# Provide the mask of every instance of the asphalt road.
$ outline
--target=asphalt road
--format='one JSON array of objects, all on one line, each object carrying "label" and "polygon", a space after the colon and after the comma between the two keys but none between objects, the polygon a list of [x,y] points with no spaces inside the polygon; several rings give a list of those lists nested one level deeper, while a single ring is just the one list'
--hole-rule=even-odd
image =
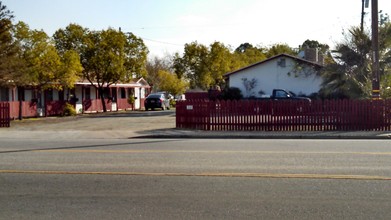
[{"label": "asphalt road", "polygon": [[114,140],[96,139],[64,140],[14,139],[1,139],[0,144],[0,219],[259,219],[388,219],[391,214],[391,152],[388,140],[293,140],[161,139],[118,139]]}]

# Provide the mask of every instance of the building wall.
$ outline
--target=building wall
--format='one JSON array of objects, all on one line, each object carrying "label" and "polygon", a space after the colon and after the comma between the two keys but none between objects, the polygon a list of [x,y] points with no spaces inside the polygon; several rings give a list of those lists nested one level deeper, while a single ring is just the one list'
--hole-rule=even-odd
[{"label": "building wall", "polygon": [[[83,99],[85,100],[88,98],[92,100],[96,100],[99,99],[96,87],[89,85],[76,85],[74,90],[66,89],[65,88],[63,92],[64,96],[64,100],[72,100],[72,98],[76,97],[77,101],[75,104],[75,109],[77,113],[83,113]],[[42,116],[45,111],[45,105],[44,101],[46,96],[46,101],[59,101],[60,97],[59,91],[57,89],[49,90],[42,92],[38,92],[30,88],[26,88],[24,91],[24,101],[32,101],[33,98],[37,103],[37,108],[41,113]],[[130,93],[137,97],[135,105],[135,109],[139,109],[143,106],[141,102],[144,100],[146,93],[146,89],[143,84],[139,84],[132,86],[125,84],[123,85],[119,85],[116,87],[112,87],[112,89],[116,89],[116,93],[111,90],[113,94],[117,94],[118,99],[126,99]],[[0,87],[0,101],[13,101],[18,100],[17,88],[8,88]],[[112,110],[114,111],[118,110],[118,103],[114,100],[111,107],[108,107],[108,110]],[[123,88],[125,92],[125,97],[121,97],[121,88]],[[122,102],[125,100],[121,100]]]},{"label": "building wall", "polygon": [[[266,95],[271,95],[273,89],[283,89],[294,92],[298,95],[309,95],[317,92],[320,90],[322,81],[321,77],[316,75],[311,68],[305,68],[302,72],[295,71],[295,60],[288,57],[282,57],[285,61],[285,66],[280,58],[272,60],[268,62],[257,65],[233,74],[229,76],[229,86],[238,88],[241,90],[244,97],[251,97],[249,96],[261,97],[260,90]],[[246,78],[249,80],[256,79],[255,87],[251,92],[247,92],[243,82],[242,78]]]}]

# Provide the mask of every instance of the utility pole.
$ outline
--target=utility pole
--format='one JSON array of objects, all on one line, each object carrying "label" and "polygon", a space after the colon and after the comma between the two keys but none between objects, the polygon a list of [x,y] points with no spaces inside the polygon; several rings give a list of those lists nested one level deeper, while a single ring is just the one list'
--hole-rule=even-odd
[{"label": "utility pole", "polygon": [[366,2],[370,1],[368,0],[362,0],[362,4],[361,17],[361,32],[365,31],[364,30],[364,22],[365,10],[364,12]]},{"label": "utility pole", "polygon": [[372,100],[376,100],[380,99],[380,87],[379,66],[379,52],[378,31],[378,0],[371,0],[372,4],[372,44],[373,56],[372,69],[373,73],[372,86]]}]

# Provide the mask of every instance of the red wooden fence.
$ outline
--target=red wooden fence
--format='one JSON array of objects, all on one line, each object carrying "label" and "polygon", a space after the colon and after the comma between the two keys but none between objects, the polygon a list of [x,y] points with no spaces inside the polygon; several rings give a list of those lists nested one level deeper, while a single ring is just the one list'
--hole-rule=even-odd
[{"label": "red wooden fence", "polygon": [[333,131],[337,130],[350,131],[360,130],[364,131],[375,130],[391,130],[391,100],[381,100],[377,101],[365,100],[325,100],[327,101],[315,100],[310,103],[302,101],[278,101],[262,100],[221,101],[199,100],[189,100],[178,102],[176,108],[176,128],[184,128],[206,130],[229,131]]},{"label": "red wooden fence", "polygon": [[10,107],[9,103],[0,103],[0,127],[10,127]]}]

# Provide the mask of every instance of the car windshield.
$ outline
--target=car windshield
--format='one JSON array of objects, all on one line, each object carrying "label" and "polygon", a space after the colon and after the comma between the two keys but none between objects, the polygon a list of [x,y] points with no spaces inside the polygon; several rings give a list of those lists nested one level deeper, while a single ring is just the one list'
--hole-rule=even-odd
[{"label": "car windshield", "polygon": [[161,95],[159,94],[152,94],[147,97],[148,98],[161,98]]}]

